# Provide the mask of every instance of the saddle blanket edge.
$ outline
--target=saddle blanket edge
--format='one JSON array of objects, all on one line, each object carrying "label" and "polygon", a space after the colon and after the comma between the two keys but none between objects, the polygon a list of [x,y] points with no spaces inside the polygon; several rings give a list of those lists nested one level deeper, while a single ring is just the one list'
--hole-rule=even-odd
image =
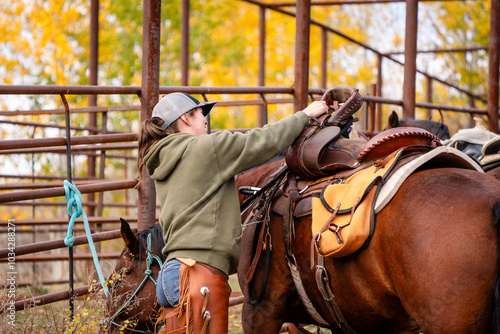
[{"label": "saddle blanket edge", "polygon": [[415,170],[436,159],[446,156],[450,162],[449,166],[445,167],[457,167],[475,170],[479,172],[484,173],[483,169],[474,160],[464,153],[452,147],[445,146],[441,146],[434,149],[401,167],[382,185],[374,206],[375,214],[379,212],[387,205],[397,192],[403,183]]}]

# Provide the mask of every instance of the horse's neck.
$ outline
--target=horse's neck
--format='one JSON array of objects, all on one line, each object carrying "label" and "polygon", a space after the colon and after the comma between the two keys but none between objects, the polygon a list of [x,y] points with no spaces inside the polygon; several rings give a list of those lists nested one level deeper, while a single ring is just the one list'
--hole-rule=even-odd
[{"label": "horse's neck", "polygon": [[438,122],[430,120],[422,120],[406,119],[402,119],[399,124],[400,127],[419,127],[424,129],[428,131],[437,136],[441,139],[447,139],[446,137],[447,135],[449,139],[449,132],[445,124]]},{"label": "horse's neck", "polygon": [[267,184],[285,165],[285,160],[284,158],[276,160],[264,165],[255,168],[249,171],[243,173],[239,175],[236,181],[238,186],[248,186],[261,187]]}]

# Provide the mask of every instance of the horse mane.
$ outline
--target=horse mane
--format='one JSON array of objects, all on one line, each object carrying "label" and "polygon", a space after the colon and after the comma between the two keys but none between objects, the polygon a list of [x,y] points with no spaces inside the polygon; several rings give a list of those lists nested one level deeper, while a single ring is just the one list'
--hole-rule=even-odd
[{"label": "horse mane", "polygon": [[[163,237],[163,233],[162,229],[160,225],[156,223],[146,229],[140,231],[135,233],[135,235],[139,241],[139,256],[138,261],[142,263],[143,253],[142,255],[143,249],[147,249],[147,241],[148,235],[151,235],[152,251],[153,254],[159,256],[163,263],[166,259],[166,256],[161,252],[165,244]],[[120,259],[126,250],[126,248],[121,252]]]}]

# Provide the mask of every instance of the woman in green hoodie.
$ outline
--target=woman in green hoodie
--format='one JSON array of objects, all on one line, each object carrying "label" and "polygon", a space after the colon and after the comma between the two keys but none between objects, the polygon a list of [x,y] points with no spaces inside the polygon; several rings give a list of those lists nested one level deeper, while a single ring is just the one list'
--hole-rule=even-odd
[{"label": "woman in green hoodie", "polygon": [[160,305],[167,308],[176,308],[175,313],[183,312],[185,306],[188,319],[186,329],[199,333],[208,329],[210,333],[227,333],[227,308],[230,292],[226,277],[236,272],[239,259],[242,232],[238,197],[234,176],[243,171],[262,164],[279,154],[294,141],[308,123],[310,117],[318,117],[329,110],[325,102],[317,100],[303,110],[272,124],[243,133],[233,133],[226,131],[207,134],[205,117],[216,102],[201,103],[190,95],[182,93],[172,93],[163,97],[154,108],[152,118],[143,122],[139,137],[138,169],[146,167],[150,177],[154,180],[161,207],[159,222],[163,230],[165,245],[162,252],[168,257],[159,274],[157,282],[157,298]]}]

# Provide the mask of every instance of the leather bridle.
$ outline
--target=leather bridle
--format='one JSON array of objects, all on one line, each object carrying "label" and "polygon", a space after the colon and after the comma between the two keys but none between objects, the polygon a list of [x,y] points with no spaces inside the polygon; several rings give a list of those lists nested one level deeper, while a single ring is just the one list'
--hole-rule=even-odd
[{"label": "leather bridle", "polygon": [[[161,269],[163,263],[159,256],[152,253],[151,248],[151,234],[148,234],[147,241],[147,252],[146,265],[145,276],[133,294],[129,298],[112,316],[107,318],[102,321],[102,323],[109,323],[114,326],[123,327],[122,325],[113,321],[119,314],[125,310],[125,309],[130,303],[144,285],[148,279],[151,279],[155,285],[157,284],[156,280],[152,276],[153,272],[151,268],[155,260],[159,265]],[[124,328],[129,331],[137,333],[149,333],[141,330],[136,330],[132,328]]]}]

